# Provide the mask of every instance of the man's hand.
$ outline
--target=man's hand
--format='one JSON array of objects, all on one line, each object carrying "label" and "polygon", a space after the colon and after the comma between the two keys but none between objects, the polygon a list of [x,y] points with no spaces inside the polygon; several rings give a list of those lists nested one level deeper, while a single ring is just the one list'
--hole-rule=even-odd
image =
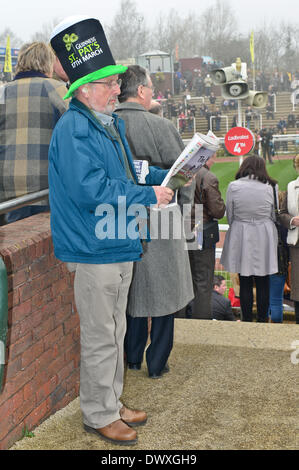
[{"label": "man's hand", "polygon": [[158,206],[162,205],[166,205],[172,200],[174,193],[170,188],[159,186],[153,186],[157,200],[157,204]]}]

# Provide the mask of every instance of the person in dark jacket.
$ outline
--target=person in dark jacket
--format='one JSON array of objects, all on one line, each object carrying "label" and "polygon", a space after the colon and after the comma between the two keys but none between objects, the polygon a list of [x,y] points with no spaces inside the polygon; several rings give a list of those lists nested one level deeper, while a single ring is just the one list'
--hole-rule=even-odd
[{"label": "person in dark jacket", "polygon": [[[192,310],[192,318],[205,319],[212,319],[211,306],[211,298],[213,287],[213,281],[215,261],[215,244],[214,246],[195,250],[189,250],[189,256],[193,282],[194,293],[195,295]],[[214,154],[207,162],[196,175],[196,185],[194,199],[194,204],[191,215],[192,219],[192,227],[198,222],[194,219],[195,212],[194,208],[196,204],[203,204],[203,224],[211,221],[214,219],[220,219],[224,216],[226,208],[219,189],[219,183],[217,177],[209,170],[215,161],[216,156]]]},{"label": "person in dark jacket", "polygon": [[235,321],[235,317],[233,313],[230,300],[224,296],[226,288],[226,282],[224,277],[220,275],[216,275],[218,276],[214,276],[213,284],[212,301],[212,318],[216,320]]}]

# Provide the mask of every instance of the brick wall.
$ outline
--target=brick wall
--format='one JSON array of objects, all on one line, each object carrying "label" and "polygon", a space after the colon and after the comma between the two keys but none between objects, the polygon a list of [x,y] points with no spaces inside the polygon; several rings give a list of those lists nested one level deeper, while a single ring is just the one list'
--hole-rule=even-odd
[{"label": "brick wall", "polygon": [[54,257],[48,214],[40,214],[0,228],[0,253],[6,266],[8,277],[8,329],[4,386],[0,395],[0,449],[7,449],[21,437],[24,429],[31,430],[52,414],[65,406],[78,395],[79,385],[79,357],[80,353],[79,330],[79,320],[75,307],[73,295],[73,273],[69,273],[65,265]]}]

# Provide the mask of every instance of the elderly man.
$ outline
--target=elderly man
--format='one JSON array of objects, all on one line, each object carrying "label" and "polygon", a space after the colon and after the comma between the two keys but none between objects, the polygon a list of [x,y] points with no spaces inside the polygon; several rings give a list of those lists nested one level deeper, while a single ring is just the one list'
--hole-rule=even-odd
[{"label": "elderly man", "polygon": [[[134,274],[128,300],[127,317],[128,322],[125,347],[129,368],[140,370],[148,335],[148,317],[151,317],[151,342],[146,351],[146,361],[150,378],[159,378],[169,370],[167,361],[173,347],[174,323],[174,314],[186,306],[193,297],[192,280],[190,266],[183,233],[176,240],[177,227],[183,227],[180,207],[177,205],[164,209],[159,213],[161,217],[156,226],[161,226],[161,231],[157,230],[155,236],[146,248],[143,259],[135,265]],[[152,103],[153,87],[150,76],[142,67],[137,65],[129,67],[122,77],[121,93],[119,97],[120,104],[115,111],[126,122],[126,134],[134,158],[149,161],[149,169],[158,166],[164,168],[170,168],[185,147],[181,138],[171,121],[149,113]],[[191,203],[192,187],[180,189],[179,202]],[[168,222],[169,236],[166,240],[163,235],[163,225],[165,212],[172,212],[169,219],[172,223]],[[155,213],[151,212],[151,219],[155,217]]]},{"label": "elderly man", "polygon": [[[141,260],[142,248],[134,213],[129,215],[131,205],[167,204],[174,194],[171,190],[157,186],[148,186],[155,181],[160,184],[166,173],[155,168],[147,177],[147,186],[138,186],[131,154],[124,133],[124,124],[113,113],[121,82],[119,75],[125,72],[126,67],[115,64],[99,21],[92,18],[71,17],[59,24],[52,33],[51,44],[70,82],[70,87],[67,96],[73,95],[68,112],[63,117],[54,130],[49,155],[49,170],[51,225],[55,254],[62,261],[76,264],[75,285],[75,300],[80,318],[81,352],[80,402],[83,415],[84,429],[110,442],[128,445],[137,443],[137,433],[132,427],[147,422],[146,412],[128,409],[120,401],[122,391],[124,366],[123,345],[126,328],[125,312],[134,261]],[[127,228],[133,224],[136,228],[132,235]]]}]

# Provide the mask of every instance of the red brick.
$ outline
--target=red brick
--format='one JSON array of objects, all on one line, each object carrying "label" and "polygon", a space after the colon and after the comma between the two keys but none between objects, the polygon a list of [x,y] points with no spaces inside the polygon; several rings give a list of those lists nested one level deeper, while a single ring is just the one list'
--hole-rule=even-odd
[{"label": "red brick", "polygon": [[39,424],[50,415],[51,408],[50,403],[51,403],[50,398],[44,401],[38,406],[26,417],[25,421],[25,425],[26,425],[28,429],[32,429]]},{"label": "red brick", "polygon": [[61,369],[57,374],[59,384],[60,383],[61,383],[68,377],[73,373],[75,367],[73,362],[69,362],[66,366]]},{"label": "red brick", "polygon": [[52,288],[53,298],[54,298],[60,295],[64,292],[68,290],[69,287],[68,280],[65,278],[61,279],[60,279],[52,284]]},{"label": "red brick", "polygon": [[8,382],[11,378],[15,377],[18,372],[21,371],[22,367],[22,363],[21,356],[20,354],[16,359],[12,360],[9,360],[8,362],[6,374],[6,379]]},{"label": "red brick", "polygon": [[53,391],[54,391],[58,384],[58,381],[57,376],[53,376],[44,384],[36,391],[36,398],[37,404],[49,397]]},{"label": "red brick", "polygon": [[14,407],[13,400],[12,396],[11,398],[5,401],[0,408],[0,430],[2,427],[2,423],[4,420],[6,418],[12,414]]},{"label": "red brick", "polygon": [[10,309],[14,307],[19,304],[19,291],[17,288],[8,292],[8,309]]},{"label": "red brick", "polygon": [[33,260],[34,259],[36,259],[36,246],[34,241],[30,239],[27,240],[28,257]]},{"label": "red brick", "polygon": [[32,297],[32,311],[34,311],[39,308],[40,308],[46,304],[51,300],[51,289],[50,287],[40,292]]},{"label": "red brick", "polygon": [[[55,325],[58,325],[63,323],[67,321],[72,315],[72,308],[71,304],[69,304],[63,307],[59,306],[59,308],[57,308],[57,310],[54,315],[55,321]],[[60,301],[61,303],[61,299],[60,297]]]},{"label": "red brick", "polygon": [[58,270],[52,268],[52,270],[41,275],[35,278],[31,281],[27,283],[19,288],[20,292],[20,300],[21,302],[30,298],[34,295],[43,290],[51,286],[54,282],[58,280],[59,276]]},{"label": "red brick", "polygon": [[49,349],[49,348],[53,347],[54,344],[59,341],[60,338],[64,336],[63,329],[62,325],[60,325],[44,337],[44,344],[45,350]]},{"label": "red brick", "polygon": [[12,420],[12,415],[7,415],[1,420],[0,425],[0,441],[13,429],[14,425],[13,418]]},{"label": "red brick", "polygon": [[39,310],[29,315],[23,320],[20,323],[20,329],[19,333],[20,337],[25,336],[28,332],[33,331],[34,331],[35,327],[39,325],[42,321],[43,316],[42,311]]},{"label": "red brick", "polygon": [[32,279],[48,271],[49,268],[48,263],[48,259],[45,255],[40,258],[34,261],[31,265],[29,269],[30,269],[30,278]]},{"label": "red brick", "polygon": [[24,396],[23,389],[21,389],[21,390],[14,395],[13,395],[12,399],[13,409],[17,409],[23,404],[24,400]]},{"label": "red brick", "polygon": [[75,389],[74,389],[69,392],[65,393],[65,394],[62,399],[59,400],[52,403],[53,408],[55,411],[55,412],[67,406],[70,402],[74,400],[77,396]]},{"label": "red brick", "polygon": [[26,401],[30,399],[35,396],[37,390],[45,383],[49,380],[49,378],[45,378],[43,374],[39,373],[39,371],[37,371],[37,373],[33,378],[31,381],[26,384],[25,385],[23,389],[24,397],[24,401]]},{"label": "red brick", "polygon": [[29,268],[27,265],[26,267],[15,272],[9,276],[8,280],[10,283],[10,279],[12,283],[12,288],[15,288],[26,283],[29,278],[30,273]]},{"label": "red brick", "polygon": [[32,399],[23,402],[22,404],[19,408],[14,410],[13,415],[13,420],[15,424],[16,425],[17,425],[25,419],[27,415],[28,415],[33,411],[35,407],[36,401],[35,397],[32,397]]},{"label": "red brick", "polygon": [[51,363],[47,369],[47,374],[49,378],[54,376],[55,375],[65,367],[66,363],[66,361],[64,355],[60,355],[52,362]]},{"label": "red brick", "polygon": [[12,391],[15,393],[18,391],[35,376],[36,371],[35,368],[35,364],[33,363],[23,370],[19,371],[11,381],[9,383],[9,387],[10,385]]},{"label": "red brick", "polygon": [[14,341],[16,342],[10,344],[9,349],[9,360],[10,360],[14,359],[17,355],[21,354],[28,348],[33,344],[32,333],[32,331],[25,336],[21,337],[18,341]]},{"label": "red brick", "polygon": [[44,346],[43,341],[42,339],[35,343],[25,351],[23,353],[21,357],[22,367],[25,368],[39,357],[41,356],[44,350]]},{"label": "red brick", "polygon": [[13,324],[22,320],[28,316],[31,312],[32,308],[32,304],[31,299],[27,300],[28,301],[23,302],[16,306],[12,309],[11,320],[12,324]]},{"label": "red brick", "polygon": [[79,388],[80,380],[80,373],[78,369],[77,369],[73,371],[73,372],[66,380],[66,388],[68,392],[75,389],[76,390],[80,389]]},{"label": "red brick", "polygon": [[55,346],[57,347],[60,354],[67,350],[74,345],[73,337],[72,332],[71,332],[66,335],[65,335],[57,342]]},{"label": "red brick", "polygon": [[71,331],[78,327],[79,323],[79,318],[78,316],[73,314],[64,322],[64,330],[65,334],[67,334]]},{"label": "red brick", "polygon": [[61,300],[63,305],[72,304],[76,303],[75,302],[74,295],[74,291],[72,285],[67,291],[63,292],[61,296]]},{"label": "red brick", "polygon": [[14,246],[9,248],[11,252],[11,259],[12,265],[14,272],[16,272],[21,268],[27,264],[25,250],[21,250],[16,246]]},{"label": "red brick", "polygon": [[[45,350],[45,348],[44,347],[44,351],[36,360],[36,367],[37,373],[47,368],[53,362],[54,358],[54,352],[53,348],[52,348]],[[44,341],[43,343],[43,348],[44,346]]]},{"label": "red brick", "polygon": [[15,442],[21,439],[24,427],[24,426],[23,422],[21,424],[16,427],[15,427],[1,440],[0,445],[0,450],[6,450],[10,448]]},{"label": "red brick", "polygon": [[[43,338],[51,331],[55,328],[54,319],[53,315],[52,317],[51,315],[48,319],[44,320],[37,326],[35,328],[33,332],[33,340],[36,341]],[[44,319],[44,313],[42,309],[42,313]]]}]

